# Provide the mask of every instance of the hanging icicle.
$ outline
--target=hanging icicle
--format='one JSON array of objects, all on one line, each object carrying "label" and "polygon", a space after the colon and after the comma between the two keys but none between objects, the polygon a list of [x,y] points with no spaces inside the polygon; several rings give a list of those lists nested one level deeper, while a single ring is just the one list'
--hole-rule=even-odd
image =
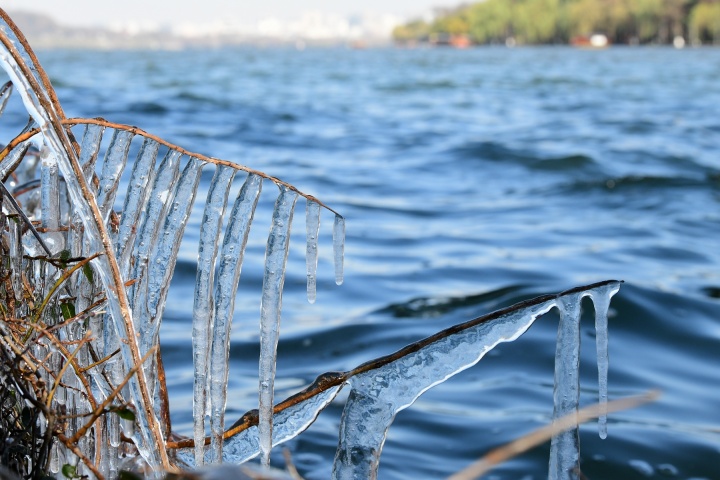
[{"label": "hanging icicle", "polygon": [[603,439],[607,437],[607,427],[608,373],[609,362],[608,347],[609,343],[608,334],[608,314],[610,302],[613,295],[618,292],[620,286],[612,284],[605,287],[592,291],[590,295],[594,304],[595,312],[596,345],[599,377],[598,381],[599,399],[601,414],[598,419],[599,436]]},{"label": "hanging icicle", "polygon": [[151,190],[155,177],[153,168],[159,151],[159,145],[156,141],[149,139],[144,139],[131,173],[131,177],[122,212],[121,221],[116,238],[115,247],[121,272],[127,277],[131,267],[129,257],[133,250],[132,246],[136,237],[137,226]]},{"label": "hanging icicle", "polygon": [[210,352],[213,315],[214,310],[212,298],[215,263],[217,254],[217,247],[228,198],[229,188],[236,173],[234,169],[220,166],[216,170],[210,185],[201,225],[198,252],[198,262],[193,310],[193,359],[194,371],[193,416],[194,421],[193,436],[195,443],[195,465],[199,467],[204,464],[204,455],[205,419],[208,408],[207,396],[208,378],[208,363]]},{"label": "hanging icicle", "polygon": [[306,253],[307,287],[307,297],[310,304],[314,303],[316,299],[317,277],[318,253],[318,239],[320,223],[320,216],[321,208],[319,204],[312,200],[308,200],[306,206],[306,242],[307,240]]},{"label": "hanging icicle", "polygon": [[96,199],[105,224],[107,224],[110,213],[114,204],[120,178],[126,166],[128,153],[133,135],[131,132],[123,131],[114,131],[102,165],[102,170],[99,180],[99,186]]},{"label": "hanging icicle", "polygon": [[[560,312],[560,318],[556,348],[555,363],[554,403],[553,420],[577,411],[579,399],[580,316],[582,294],[580,293],[558,299],[557,305]],[[553,437],[551,445],[549,479],[554,480],[577,479],[579,472],[579,433],[577,428],[573,428]]]},{"label": "hanging icicle", "polygon": [[343,282],[344,247],[345,243],[345,220],[341,215],[336,215],[335,217],[333,229],[333,250],[334,254],[335,276],[336,284],[340,286]]},{"label": "hanging icicle", "polygon": [[259,394],[259,422],[258,426],[263,467],[269,467],[270,455],[272,444],[272,425],[274,382],[276,367],[277,346],[279,337],[283,287],[290,239],[290,232],[297,193],[281,185],[279,195],[276,200],[271,229],[267,243],[261,305],[260,328]]},{"label": "hanging icicle", "polygon": [[262,178],[253,174],[249,174],[236,200],[230,215],[220,255],[215,292],[215,307],[210,364],[210,386],[211,462],[218,463],[222,461],[224,418],[227,393],[228,367],[230,332],[237,285],[240,277],[243,258],[249,231],[262,187]]}]

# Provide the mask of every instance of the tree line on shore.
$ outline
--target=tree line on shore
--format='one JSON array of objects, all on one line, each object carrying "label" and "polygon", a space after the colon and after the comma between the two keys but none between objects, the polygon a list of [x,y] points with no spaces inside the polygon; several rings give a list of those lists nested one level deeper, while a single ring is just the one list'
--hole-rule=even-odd
[{"label": "tree line on shore", "polygon": [[695,44],[720,44],[720,0],[485,0],[438,12],[436,18],[430,21],[418,19],[396,27],[393,32],[393,38],[399,43],[433,42],[440,38],[460,38],[475,44],[488,44],[510,42],[520,44],[561,44],[570,43],[576,38],[602,33],[614,44],[668,44],[678,37]]}]

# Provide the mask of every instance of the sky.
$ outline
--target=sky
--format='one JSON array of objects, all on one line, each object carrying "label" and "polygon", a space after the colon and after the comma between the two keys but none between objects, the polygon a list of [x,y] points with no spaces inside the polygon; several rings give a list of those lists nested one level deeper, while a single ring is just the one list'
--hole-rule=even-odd
[{"label": "sky", "polygon": [[153,23],[162,25],[195,23],[208,24],[222,21],[243,25],[251,25],[271,17],[286,20],[294,19],[308,12],[320,12],[345,16],[359,14],[392,14],[405,18],[418,17],[432,11],[433,7],[445,7],[457,5],[461,0],[252,0],[113,0],[0,0],[3,9],[44,12],[62,24],[69,26],[108,26],[132,22]]}]

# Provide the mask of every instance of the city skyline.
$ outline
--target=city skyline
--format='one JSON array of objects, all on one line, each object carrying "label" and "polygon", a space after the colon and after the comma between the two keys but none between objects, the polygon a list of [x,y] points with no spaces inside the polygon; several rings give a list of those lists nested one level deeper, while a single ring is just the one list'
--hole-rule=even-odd
[{"label": "city skyline", "polygon": [[379,0],[366,0],[362,2],[355,0],[307,0],[299,3],[288,0],[275,0],[264,2],[232,2],[228,0],[205,0],[200,8],[196,2],[174,2],[170,0],[155,0],[151,2],[138,0],[126,0],[120,3],[93,2],[89,0],[66,0],[59,2],[52,0],[3,0],[2,7],[7,10],[16,10],[45,14],[65,26],[119,28],[131,25],[140,28],[154,28],[173,27],[205,29],[209,26],[223,24],[250,30],[267,21],[291,22],[310,14],[348,18],[354,16],[396,18],[401,21],[414,17],[426,17],[431,14],[434,8],[447,8],[458,4],[457,0],[396,0],[390,4]]}]

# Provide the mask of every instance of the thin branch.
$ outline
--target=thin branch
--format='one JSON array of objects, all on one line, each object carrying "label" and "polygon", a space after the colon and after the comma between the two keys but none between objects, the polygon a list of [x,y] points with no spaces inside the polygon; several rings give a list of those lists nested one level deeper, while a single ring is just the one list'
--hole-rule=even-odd
[{"label": "thin branch", "polygon": [[[600,404],[594,404],[562,417],[549,424],[489,452],[484,457],[462,470],[450,476],[447,480],[473,480],[487,472],[494,466],[525,452],[545,442],[555,436],[569,429],[605,414]],[[607,403],[607,412],[610,413],[633,408],[657,400],[661,393],[655,389],[642,395],[618,399]]]},{"label": "thin branch", "polygon": [[52,253],[46,245],[44,241],[39,234],[32,223],[20,207],[15,199],[10,193],[5,186],[3,182],[0,182],[0,195],[9,200],[12,207],[15,211],[22,219],[39,243],[48,256],[51,257]]},{"label": "thin branch", "polygon": [[54,296],[54,295],[71,276],[78,270],[82,268],[92,260],[100,256],[100,253],[96,253],[82,260],[69,269],[65,270],[58,280],[53,285],[41,304],[39,308],[35,311],[33,316],[30,321],[31,327],[25,337],[25,342],[33,332],[34,325],[40,323],[40,318],[45,309]]},{"label": "thin branch", "polygon": [[[189,151],[177,145],[171,143],[155,135],[149,133],[137,127],[111,122],[101,118],[71,118],[62,120],[63,125],[71,126],[85,124],[89,124],[112,128],[129,132],[155,141],[158,143],[183,154],[212,164],[224,166],[256,175],[260,177],[271,181],[279,186],[284,186],[306,199],[317,203],[324,208],[336,215],[341,215],[336,211],[315,197],[300,191],[294,186],[278,178],[257,170],[229,161],[207,156],[199,153]],[[4,149],[0,150],[0,161],[4,158],[18,145],[39,133],[39,129],[34,129],[17,136],[11,140]]]},{"label": "thin branch", "polygon": [[71,355],[67,358],[65,363],[58,373],[52,372],[55,376],[55,380],[46,400],[46,406],[50,408],[52,400],[56,391],[59,386],[61,382],[62,378],[67,370],[71,365],[74,359],[83,347],[90,338],[88,331],[83,339],[84,343],[82,343],[73,351]]},{"label": "thin branch", "polygon": [[100,417],[105,412],[105,408],[110,404],[132,377],[142,366],[148,358],[158,350],[158,346],[156,344],[144,355],[139,363],[133,366],[122,381],[94,411],[90,420],[74,434],[70,441],[75,444],[92,426],[96,419]]},{"label": "thin branch", "polygon": [[102,475],[93,462],[92,462],[84,455],[77,446],[77,442],[70,439],[62,433],[57,434],[58,439],[80,459],[88,468],[95,476],[99,480],[104,480],[105,477]]}]

